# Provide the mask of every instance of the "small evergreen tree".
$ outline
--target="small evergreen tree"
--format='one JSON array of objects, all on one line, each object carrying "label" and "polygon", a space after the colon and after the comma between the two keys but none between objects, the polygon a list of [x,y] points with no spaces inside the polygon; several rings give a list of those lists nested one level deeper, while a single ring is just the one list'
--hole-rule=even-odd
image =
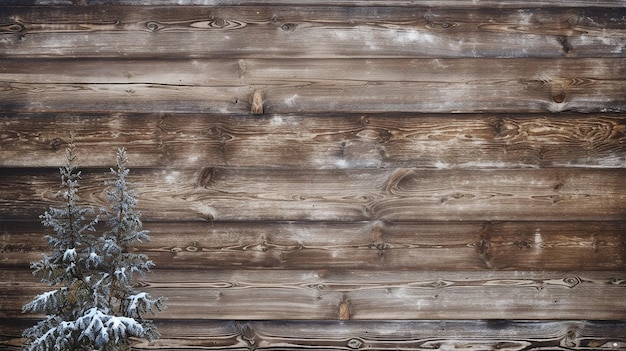
[{"label": "small evergreen tree", "polygon": [[146,274],[153,265],[146,255],[130,253],[128,249],[134,241],[149,240],[148,231],[143,230],[139,212],[135,208],[137,201],[135,194],[125,181],[128,174],[126,150],[118,149],[116,169],[110,169],[114,179],[106,183],[110,188],[107,193],[110,208],[101,212],[106,218],[106,230],[98,236],[95,228],[101,216],[95,216],[92,208],[80,204],[78,191],[81,174],[75,165],[75,146],[71,141],[66,152],[67,164],[60,169],[62,190],[56,195],[64,200],[62,208],[50,207],[41,217],[44,226],[51,228],[54,233],[45,237],[53,252],[31,265],[34,274],[41,273],[43,282],[56,288],[39,295],[23,307],[23,312],[42,313],[47,316],[36,325],[24,331],[25,343],[24,350],[126,350],[130,348],[130,336],[155,340],[159,335],[153,323],[143,317],[149,312],[153,313],[163,308],[163,298],[152,299],[147,293],[139,291],[133,286],[134,276]]}]

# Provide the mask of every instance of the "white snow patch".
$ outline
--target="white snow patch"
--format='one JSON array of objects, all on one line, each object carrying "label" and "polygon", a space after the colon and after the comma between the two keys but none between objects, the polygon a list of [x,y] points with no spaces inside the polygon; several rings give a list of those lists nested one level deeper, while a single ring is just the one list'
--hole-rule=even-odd
[{"label": "white snow patch", "polygon": [[205,217],[210,218],[216,218],[217,214],[216,210],[212,207],[208,205],[201,203],[197,203],[194,205],[194,209],[200,213]]},{"label": "white snow patch", "polygon": [[128,298],[130,301],[128,308],[128,312],[134,313],[137,309],[139,300],[143,300],[147,299],[147,294],[146,292],[142,292],[137,294],[129,296]]},{"label": "white snow patch", "polygon": [[534,250],[542,250],[542,244],[543,242],[541,233],[539,228],[537,228],[534,237]]},{"label": "white snow patch", "polygon": [[450,66],[443,63],[438,59],[435,59],[431,61],[431,65],[435,68],[440,69],[445,69],[449,67]]},{"label": "white snow patch", "polygon": [[68,258],[70,261],[74,261],[76,257],[76,249],[74,248],[70,248],[72,249],[67,249],[64,253],[63,257],[63,261],[68,261]]},{"label": "white snow patch", "polygon": [[542,237],[539,229],[537,229],[534,236],[534,242],[536,246],[540,246],[541,245],[543,241],[542,242]]},{"label": "white snow patch", "polygon": [[296,99],[298,98],[298,94],[293,94],[293,95],[289,97],[284,100],[285,105],[289,107],[293,107],[295,104]]},{"label": "white snow patch", "polygon": [[516,164],[499,161],[489,162],[468,162],[455,164],[451,164],[439,161],[434,164],[435,169],[465,169],[463,168],[472,169],[487,169],[518,168],[538,168],[538,166],[533,164],[528,164],[516,163]]},{"label": "white snow patch", "polygon": [[194,155],[190,155],[188,158],[188,162],[190,163],[194,163],[198,161],[199,159],[199,155],[195,154]]},{"label": "white snow patch", "polygon": [[626,168],[626,156],[610,155],[610,156],[598,158],[594,158],[592,163],[587,163],[583,162],[579,163],[574,163],[570,162],[566,163],[558,163],[554,165],[561,167],[580,168]]},{"label": "white snow patch", "polygon": [[339,168],[348,168],[348,162],[344,159],[340,159],[335,162],[335,165]]},{"label": "white snow patch", "polygon": [[[273,125],[280,125],[284,122],[281,116],[275,116],[271,119],[270,124]],[[287,101],[286,102],[287,104]]]},{"label": "white snow patch", "polygon": [[435,40],[435,36],[427,33],[423,33],[416,30],[410,30],[404,31],[399,33],[394,36],[394,42],[404,45],[409,44],[416,42],[427,43],[433,43]]},{"label": "white snow patch", "polygon": [[440,169],[446,169],[450,168],[450,165],[446,163],[440,162],[442,161],[437,161],[435,164],[435,168]]},{"label": "white snow patch", "polygon": [[169,184],[173,184],[177,182],[179,175],[180,177],[180,172],[176,171],[171,171],[165,178],[165,182]]},{"label": "white snow patch", "polygon": [[527,10],[523,10],[521,9],[517,11],[518,13],[518,18],[521,23],[521,24],[528,25],[530,24],[533,17],[533,13]]}]

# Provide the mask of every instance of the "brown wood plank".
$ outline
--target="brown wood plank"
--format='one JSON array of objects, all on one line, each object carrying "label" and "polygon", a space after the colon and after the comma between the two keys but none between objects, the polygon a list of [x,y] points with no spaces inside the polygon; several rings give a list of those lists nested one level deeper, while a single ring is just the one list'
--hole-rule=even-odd
[{"label": "brown wood plank", "polygon": [[152,57],[156,56],[195,57],[264,57],[268,58],[397,57],[623,57],[626,44],[626,7],[614,4],[609,11],[600,3],[585,3],[586,8],[580,8],[574,3],[563,4],[540,8],[530,2],[522,2],[512,8],[505,3],[458,4],[453,7],[437,2],[437,6],[427,3],[407,6],[338,6],[334,3],[330,6],[304,6],[300,3],[289,6],[196,6],[192,7],[114,6],[4,7],[0,13],[0,49],[3,57]]},{"label": "brown wood plank", "polygon": [[[244,221],[258,220],[315,221],[359,221],[368,220],[403,221],[460,221],[623,220],[626,213],[626,191],[623,185],[626,169],[596,169],[564,168],[552,169],[430,170],[409,168],[393,169],[296,169],[218,168],[206,167],[195,170],[168,168],[135,170],[129,178],[139,195],[140,207],[146,220],[168,220],[175,217],[178,221],[199,220]],[[53,169],[5,169],[0,169],[0,217],[7,219],[36,219],[44,208],[57,202],[54,196],[59,185],[57,171]],[[82,197],[91,205],[104,205],[102,185],[109,175],[104,171],[85,170]]]},{"label": "brown wood plank", "polygon": [[[622,0],[571,0],[566,2],[547,0],[369,0],[365,3],[361,0],[310,0],[306,2],[308,6],[386,6],[412,8],[419,6],[453,8],[470,8],[475,9],[489,7],[496,7],[504,9],[513,8],[517,9],[530,7],[534,8],[575,7],[599,7],[620,8],[626,6],[626,2]],[[206,6],[206,0],[179,0],[174,3],[168,0],[81,0],[80,3],[74,2],[74,5],[104,6],[120,5],[129,6],[168,6],[174,8],[184,6]],[[215,6],[241,6],[245,5],[282,6],[286,5],[293,6],[301,6],[303,1],[295,0],[215,0],[210,2]],[[7,6],[53,6],[68,5],[68,0],[3,0]]]},{"label": "brown wood plank", "polygon": [[[585,318],[601,320],[626,318],[626,273],[619,271],[598,272],[594,271],[572,272],[509,272],[495,271],[491,272],[389,271],[384,272],[319,270],[239,270],[219,271],[197,269],[193,270],[155,270],[143,279],[142,288],[154,296],[166,296],[168,309],[158,314],[160,318],[185,319],[340,319],[340,305],[344,304],[348,310],[349,319],[361,320],[384,319],[404,320],[411,319],[567,319]],[[12,318],[21,316],[21,306],[49,287],[33,280],[28,271],[10,272],[0,285],[3,292],[1,307],[2,318]],[[30,280],[18,279],[15,274]]]},{"label": "brown wood plank", "polygon": [[536,115],[484,114],[474,115],[404,114],[376,114],[270,115],[262,116],[207,114],[107,114],[92,112],[83,114],[19,113],[0,113],[0,165],[6,167],[56,167],[64,163],[64,150],[71,130],[76,133],[75,139],[82,166],[93,167],[112,164],[116,146],[126,146],[134,167],[157,167],[165,165],[181,168],[192,168],[202,165],[242,167],[309,168],[383,168],[406,167],[462,169],[560,167],[626,168],[626,116],[622,114],[544,114]]},{"label": "brown wood plank", "polygon": [[[135,350],[167,350],[176,349],[213,350],[247,350],[251,348],[258,350],[329,350],[364,349],[387,350],[410,349],[485,349],[538,351],[547,349],[556,350],[580,350],[599,349],[622,350],[626,348],[626,339],[623,334],[626,323],[618,321],[468,321],[422,321],[246,321],[177,320],[157,320],[156,325],[163,336],[153,343],[137,342],[133,345]],[[8,350],[19,350],[22,342],[19,337],[23,329],[33,325],[35,321],[0,319],[0,346]]]},{"label": "brown wood plank", "polygon": [[256,60],[108,61],[83,61],[65,60],[48,62],[21,60],[6,61],[0,70],[0,107],[5,111],[67,111],[76,112],[99,111],[249,113],[254,91],[263,92],[265,113],[358,112],[400,111],[439,113],[458,112],[557,112],[564,111],[601,112],[626,110],[626,60],[605,58],[553,60],[533,59],[461,59],[323,60]]},{"label": "brown wood plank", "polygon": [[[479,223],[416,222],[386,223],[377,221],[352,223],[306,222],[188,222],[145,222],[144,228],[150,230],[153,240],[135,245],[136,252],[149,255],[159,269],[271,269],[367,269],[384,274],[385,270],[426,271],[430,270],[461,271],[502,270],[515,271],[622,270],[626,268],[626,222],[529,222]],[[43,235],[49,234],[40,223],[0,222],[0,250],[2,254],[0,269],[28,268],[29,262],[39,260],[42,254],[49,251]]]}]

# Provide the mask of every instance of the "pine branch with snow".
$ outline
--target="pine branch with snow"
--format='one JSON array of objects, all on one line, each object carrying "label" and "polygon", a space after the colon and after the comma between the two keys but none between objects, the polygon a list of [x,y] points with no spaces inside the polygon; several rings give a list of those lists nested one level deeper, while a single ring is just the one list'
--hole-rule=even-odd
[{"label": "pine branch with snow", "polygon": [[110,171],[114,179],[105,183],[110,189],[106,192],[110,207],[106,213],[106,229],[98,235],[95,228],[100,218],[91,207],[81,205],[78,193],[81,174],[75,165],[74,144],[70,142],[66,152],[67,163],[60,170],[62,190],[57,194],[64,205],[60,207],[50,207],[41,217],[43,225],[52,229],[53,234],[46,236],[51,252],[38,261],[31,264],[35,274],[42,274],[42,281],[55,288],[36,296],[30,303],[23,306],[23,312],[46,314],[46,318],[24,332],[26,350],[126,350],[130,348],[130,337],[137,337],[152,340],[160,336],[151,320],[145,318],[148,313],[154,314],[164,308],[162,296],[153,300],[148,293],[136,290],[135,276],[146,274],[154,264],[146,255],[132,253],[129,249],[133,243],[149,239],[149,232],[142,229],[141,214],[136,208],[138,198],[125,179],[128,175],[126,150],[118,149],[117,168]]}]

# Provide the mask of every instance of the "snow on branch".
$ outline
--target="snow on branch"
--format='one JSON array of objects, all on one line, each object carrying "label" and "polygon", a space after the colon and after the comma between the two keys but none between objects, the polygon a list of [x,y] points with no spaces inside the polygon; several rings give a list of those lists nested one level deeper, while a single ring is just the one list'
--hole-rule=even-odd
[{"label": "snow on branch", "polygon": [[119,149],[117,155],[117,168],[111,170],[112,179],[105,183],[109,208],[100,211],[107,221],[102,233],[95,230],[100,217],[93,209],[82,204],[78,195],[81,173],[75,165],[76,157],[73,141],[66,150],[67,164],[59,169],[62,189],[59,193],[61,206],[51,207],[41,215],[42,224],[51,229],[53,233],[45,237],[52,252],[30,266],[36,274],[42,274],[42,281],[59,288],[38,295],[29,303],[23,306],[23,312],[47,314],[46,318],[24,332],[26,350],[130,350],[130,336],[153,340],[159,336],[153,323],[143,318],[145,313],[163,309],[163,297],[153,299],[147,293],[136,290],[135,276],[146,274],[154,264],[146,255],[132,253],[129,245],[142,240],[149,240],[149,231],[142,229],[141,214],[136,208],[138,202],[137,197],[127,181],[130,171],[126,166],[128,159],[125,149]]}]

